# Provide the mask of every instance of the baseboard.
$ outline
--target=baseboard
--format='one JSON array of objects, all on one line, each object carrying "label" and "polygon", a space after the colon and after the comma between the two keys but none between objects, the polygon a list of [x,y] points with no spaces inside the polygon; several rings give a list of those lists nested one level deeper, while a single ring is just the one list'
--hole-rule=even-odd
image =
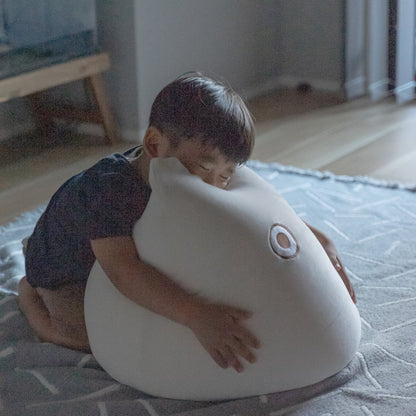
[{"label": "baseboard", "polygon": [[[83,122],[76,125],[75,130],[80,133],[100,137],[105,137],[105,134],[103,126],[98,124],[92,123]],[[121,129],[119,133],[122,141],[129,143],[141,143],[144,131],[139,131],[132,129]]]},{"label": "baseboard", "polygon": [[[0,123],[0,141],[27,134],[36,129],[36,125],[33,121],[28,121],[7,126],[2,128]],[[105,134],[103,126],[93,123],[83,122],[81,123],[74,123],[72,128],[79,133],[99,137],[105,137]],[[141,143],[145,132],[145,128],[139,131],[131,129],[121,129],[120,134],[122,141],[128,143]],[[59,119],[54,121],[59,123]]]},{"label": "baseboard", "polygon": [[269,79],[257,85],[243,89],[242,88],[241,95],[247,100],[249,100],[280,88],[289,88],[293,89],[302,84],[309,84],[312,88],[316,90],[343,94],[342,84],[336,81],[320,79],[315,79],[304,77],[300,77],[289,75],[281,75]]},{"label": "baseboard", "polygon": [[365,77],[360,76],[348,81],[344,84],[345,95],[346,95],[347,100],[349,100],[363,96],[366,94],[366,84]]},{"label": "baseboard", "polygon": [[386,98],[389,94],[389,89],[390,79],[386,78],[370,84],[369,83],[368,89],[370,97],[373,101],[381,100],[382,99]]},{"label": "baseboard", "polygon": [[245,88],[239,91],[239,94],[246,100],[250,100],[282,87],[278,76],[267,80],[258,84]]},{"label": "baseboard", "polygon": [[396,96],[397,102],[400,104],[407,102],[411,100],[415,99],[415,94],[416,82],[412,81],[409,82],[400,86],[396,87],[394,91]]},{"label": "baseboard", "polygon": [[295,88],[301,84],[308,84],[314,89],[320,91],[324,91],[328,92],[339,93],[342,89],[342,83],[332,80],[321,79],[309,78],[304,78],[296,76],[288,75],[283,75],[278,77],[279,79],[280,85],[286,87],[291,88]]}]

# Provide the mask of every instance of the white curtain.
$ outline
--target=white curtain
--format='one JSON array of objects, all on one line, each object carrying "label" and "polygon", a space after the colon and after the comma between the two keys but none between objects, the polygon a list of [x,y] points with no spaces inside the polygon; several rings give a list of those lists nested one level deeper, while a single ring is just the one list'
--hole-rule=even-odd
[{"label": "white curtain", "polygon": [[396,96],[397,101],[401,103],[411,100],[415,98],[415,54],[416,0],[397,0],[397,8],[395,78],[389,79],[389,12],[390,2],[386,0],[346,0],[346,7],[345,89],[347,98],[351,99],[368,94],[373,100],[381,99],[392,93]]}]

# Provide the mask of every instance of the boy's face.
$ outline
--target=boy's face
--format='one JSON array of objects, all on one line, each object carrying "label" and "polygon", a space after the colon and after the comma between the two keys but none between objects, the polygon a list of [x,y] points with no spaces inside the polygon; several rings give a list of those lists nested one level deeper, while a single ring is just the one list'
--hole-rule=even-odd
[{"label": "boy's face", "polygon": [[222,189],[226,188],[234,172],[237,165],[236,163],[228,159],[222,154],[218,148],[214,148],[203,145],[197,140],[181,140],[176,148],[172,147],[169,143],[162,154],[158,156],[163,157],[176,157],[187,168],[190,173],[201,177],[203,181],[211,185]]}]

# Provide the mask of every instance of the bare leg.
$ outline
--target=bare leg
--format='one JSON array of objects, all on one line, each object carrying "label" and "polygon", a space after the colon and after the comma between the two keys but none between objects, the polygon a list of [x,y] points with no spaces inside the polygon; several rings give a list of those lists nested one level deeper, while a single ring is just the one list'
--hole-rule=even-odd
[{"label": "bare leg", "polygon": [[[27,319],[29,324],[41,341],[49,342],[69,348],[89,352],[90,349],[85,329],[79,324],[71,334],[71,325],[66,328],[62,328],[68,321],[54,317],[51,313],[51,309],[48,309],[44,301],[44,296],[42,296],[42,291],[34,288],[28,283],[25,276],[19,283],[18,292],[19,296],[18,298],[20,307]],[[64,299],[67,304],[70,299]]]}]

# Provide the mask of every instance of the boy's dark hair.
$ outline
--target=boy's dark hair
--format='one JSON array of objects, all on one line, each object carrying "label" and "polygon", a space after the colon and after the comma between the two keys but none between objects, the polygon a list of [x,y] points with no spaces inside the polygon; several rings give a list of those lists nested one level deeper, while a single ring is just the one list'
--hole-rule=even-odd
[{"label": "boy's dark hair", "polygon": [[228,158],[236,163],[241,164],[247,161],[251,153],[254,143],[254,124],[250,113],[241,97],[229,87],[217,81],[197,73],[184,74],[166,86],[157,96],[152,106],[149,122],[149,126],[155,127],[168,137],[172,146],[176,147],[181,139],[196,139],[201,140],[203,144],[217,148]]}]

